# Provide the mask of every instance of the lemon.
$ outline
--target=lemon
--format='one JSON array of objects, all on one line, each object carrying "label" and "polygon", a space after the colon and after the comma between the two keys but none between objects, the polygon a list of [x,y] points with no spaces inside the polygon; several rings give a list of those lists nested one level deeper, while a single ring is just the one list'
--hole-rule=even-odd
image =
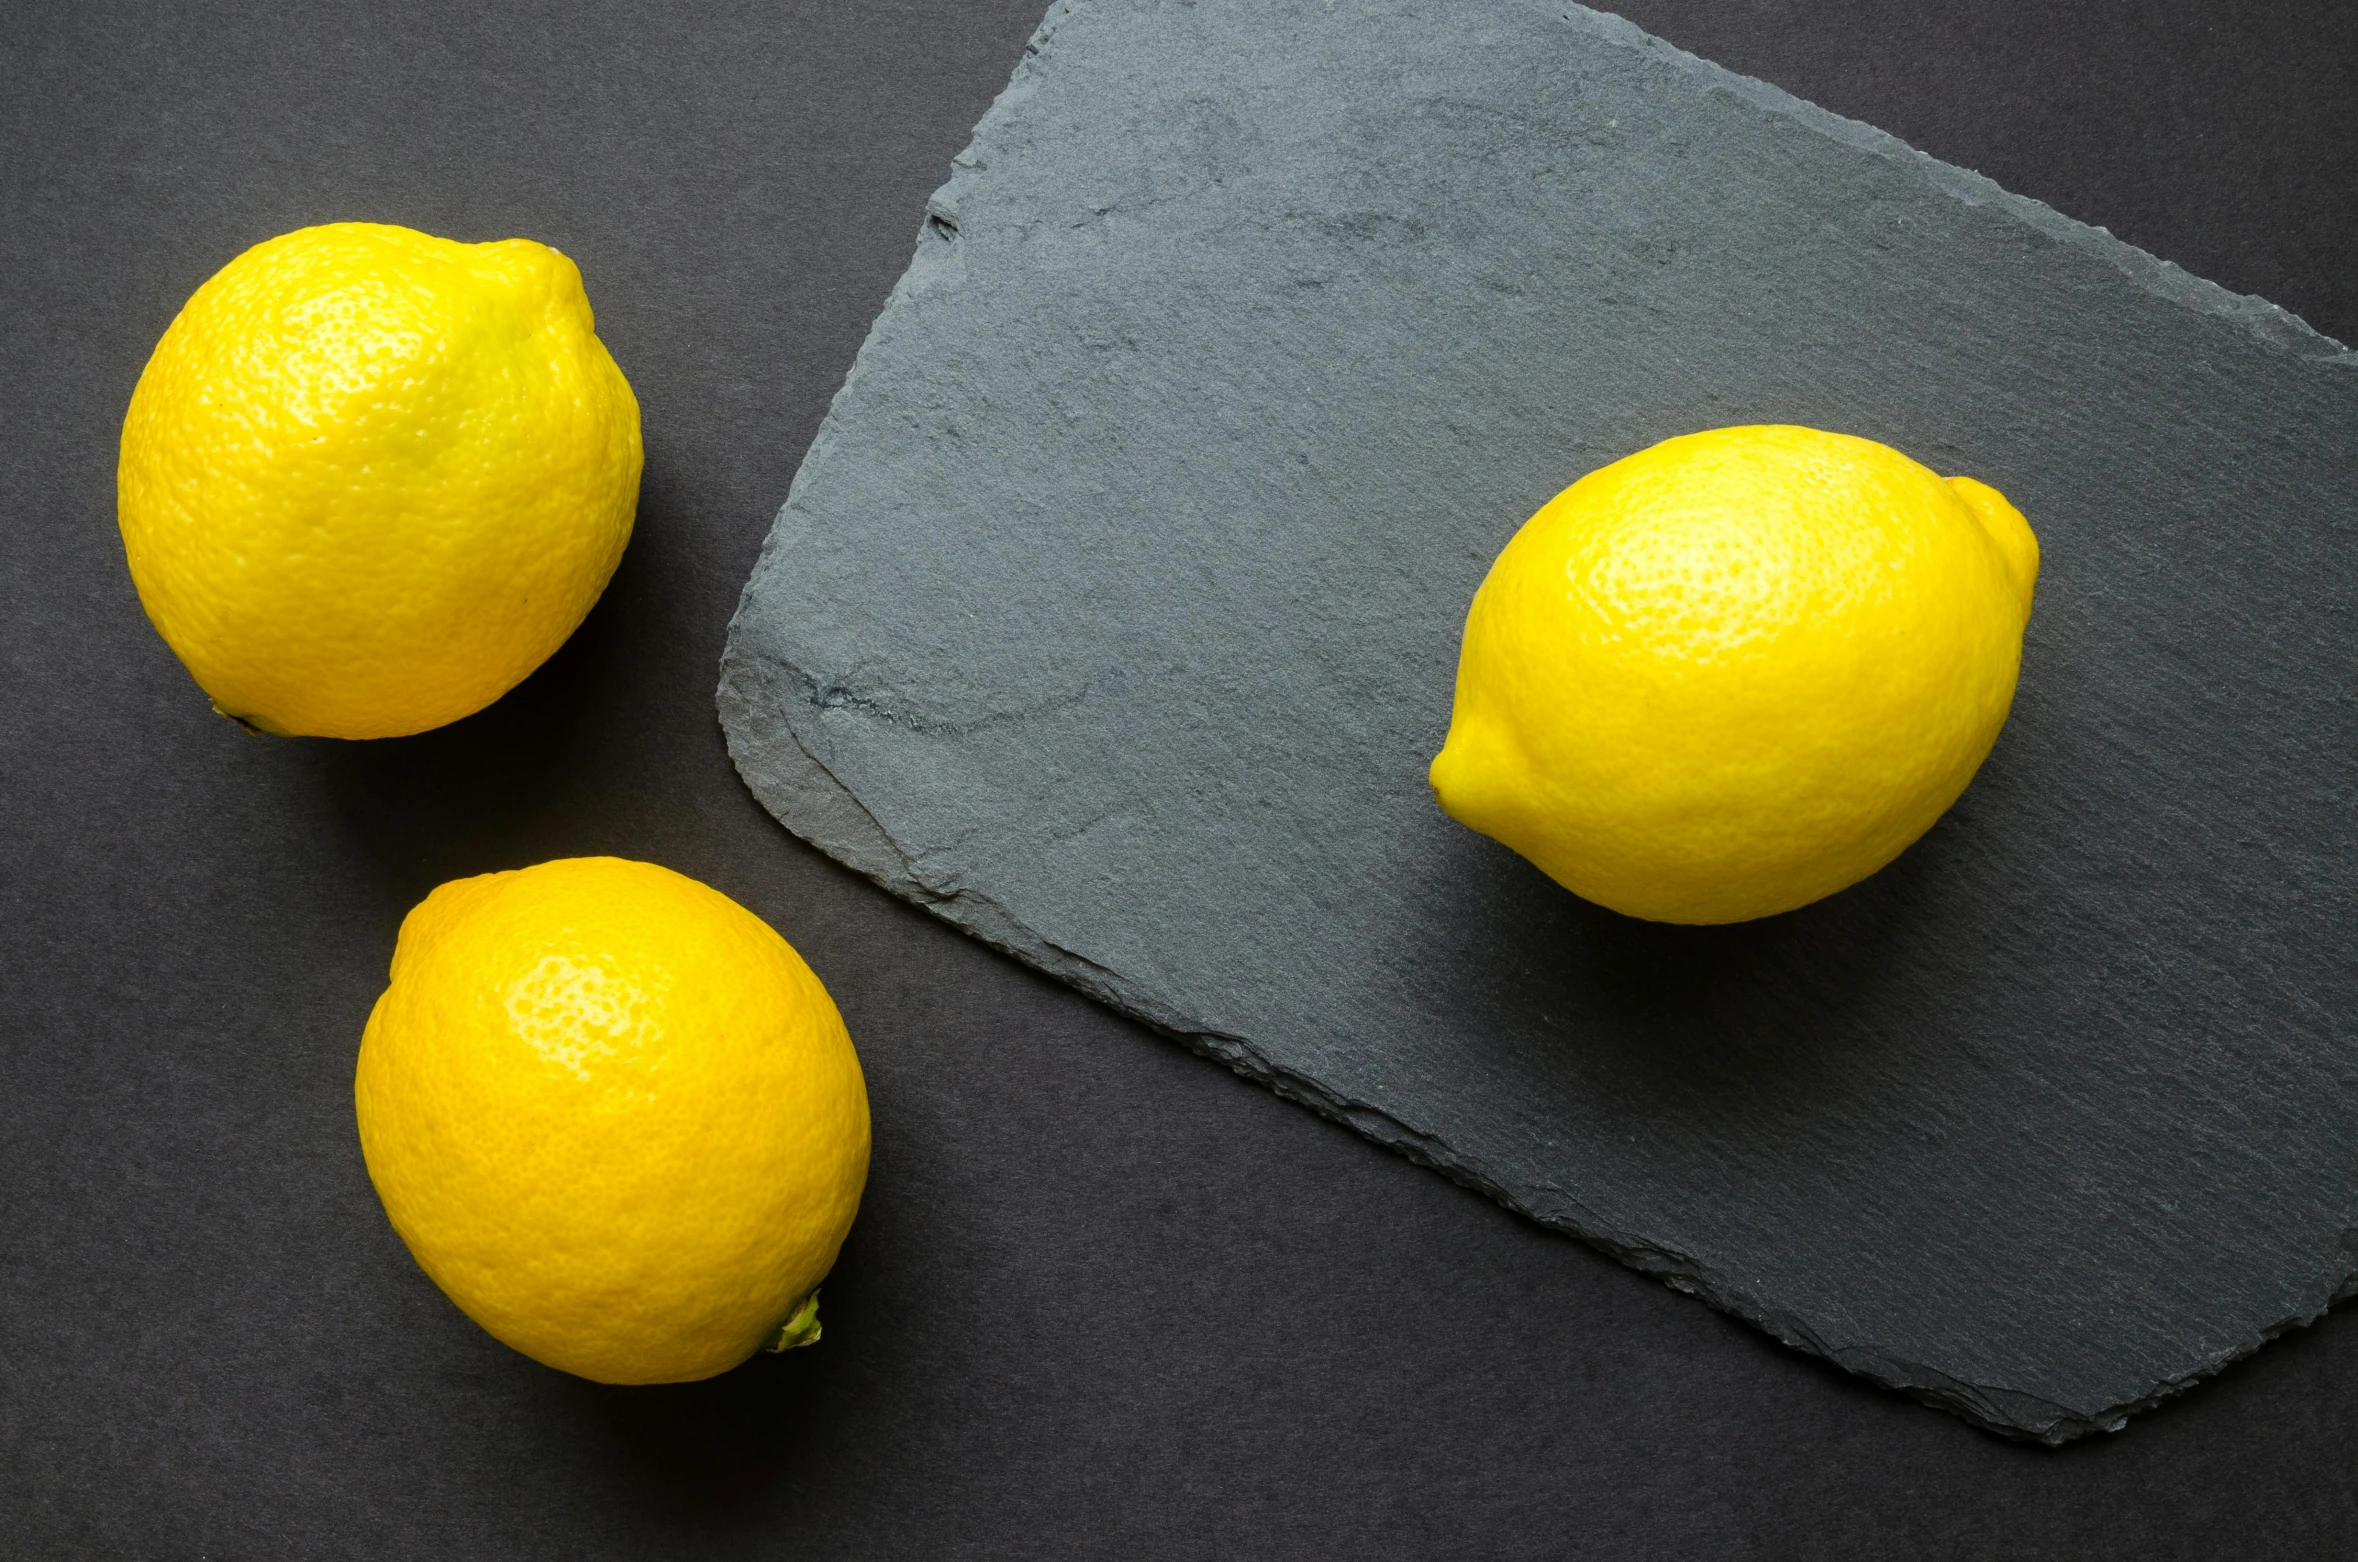
[{"label": "lemon", "polygon": [[1476,594],[1465,626],[1451,727],[1429,779],[1447,813],[1515,849],[1573,893],[1630,916],[1676,923],[1725,923],[1791,910],[1873,874],[1927,830],[1964,789],[1992,746],[2011,706],[2038,565],[2038,544],[2023,516],[1994,489],[1967,477],[1942,478],[1895,450],[1861,438],[1791,426],[1749,426],[1676,437],[1590,473],[1538,510],[1502,551]]},{"label": "lemon", "polygon": [[601,594],[629,538],[642,462],[638,409],[628,384],[597,337],[577,267],[560,252],[524,239],[468,246],[390,225],[344,223],[303,229],[247,249],[199,288],[165,332],[134,389],[121,439],[117,512],[132,577],[151,621],[220,711],[264,731],[361,739],[413,733],[471,714],[522,680],[566,639]]},{"label": "lemon", "polygon": [[501,1341],[547,1365],[612,1384],[690,1381],[725,1371],[765,1344],[777,1349],[816,1338],[816,1288],[832,1266],[857,1210],[869,1158],[869,1119],[861,1068],[835,1005],[801,957],[765,923],[715,890],[659,866],[601,857],[565,860],[443,884],[408,915],[361,1047],[354,1095],[364,1160],[389,1218],[423,1269],[463,1311]]}]

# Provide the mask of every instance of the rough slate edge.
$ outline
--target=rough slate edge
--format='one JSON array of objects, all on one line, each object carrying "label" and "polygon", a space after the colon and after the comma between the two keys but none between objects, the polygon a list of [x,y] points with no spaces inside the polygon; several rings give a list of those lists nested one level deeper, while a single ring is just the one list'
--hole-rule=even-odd
[{"label": "rough slate edge", "polygon": [[[2055,1446],[2095,1431],[2118,1431],[2131,1415],[2181,1392],[2358,1292],[2358,1258],[2317,1309],[2282,1319],[2202,1366],[2094,1419],[2024,1393],[1971,1383],[1869,1348],[1833,1349],[1799,1320],[1700,1274],[1691,1259],[1616,1229],[1558,1190],[1509,1186],[1488,1175],[1444,1142],[1267,1058],[1244,1037],[1214,1031],[1127,985],[1120,974],[1044,938],[980,892],[932,886],[852,792],[792,736],[790,725],[760,723],[758,713],[810,707],[821,691],[804,675],[792,690],[776,686],[777,669],[737,656],[736,621],[722,659],[717,701],[730,753],[750,789],[785,828],[897,895],[924,907],[987,943],[1192,1049],[1550,1228],[1565,1232],[1798,1348],[2001,1434]],[[2358,354],[2266,299],[2236,294],[1968,170],[1943,163],[1881,131],[1675,48],[1619,17],[1578,7],[1532,6],[1617,47],[1629,48],[1845,145],[1918,171],[1929,186],[1969,206],[1992,205],[2055,240],[2101,258],[2145,291],[2197,312],[2234,320],[2272,349],[2358,373]],[[1029,97],[1046,69],[1043,56],[1078,0],[1054,0],[1007,85],[953,163],[953,174],[975,164],[1001,118]],[[837,417],[861,384],[865,345],[804,459],[754,570],[798,541],[811,519],[796,509],[804,482],[833,452]],[[929,225],[954,222],[947,184],[930,200],[915,259],[886,303],[889,313],[922,274]]]}]

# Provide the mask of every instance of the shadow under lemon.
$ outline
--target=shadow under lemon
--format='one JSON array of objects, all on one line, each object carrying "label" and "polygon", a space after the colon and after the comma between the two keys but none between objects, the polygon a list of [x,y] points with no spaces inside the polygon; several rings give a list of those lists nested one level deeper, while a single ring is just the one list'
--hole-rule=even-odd
[{"label": "shadow under lemon", "polygon": [[1756,1113],[1821,1087],[1894,1031],[1893,982],[1960,947],[1956,848],[1973,812],[1956,806],[1992,754],[2013,703],[2038,564],[2038,540],[2004,496],[1969,478],[1944,478],[1885,445],[1813,429],[1761,424],[1672,438],[1590,473],[1539,509],[1499,554],[1466,618],[1449,737],[1430,772],[1440,808],[1489,842],[1439,826],[1420,878],[1444,904],[1442,946],[1414,964],[1432,1013],[1495,1017],[1467,1043],[1582,1098],[1671,1110]]},{"label": "shadow under lemon", "polygon": [[518,866],[551,854],[581,834],[579,790],[571,781],[592,756],[603,665],[611,656],[611,613],[601,604],[561,649],[515,689],[483,710],[452,724],[412,736],[357,742],[291,739],[307,748],[328,815],[376,869],[388,898],[405,910],[439,882],[492,868]]}]

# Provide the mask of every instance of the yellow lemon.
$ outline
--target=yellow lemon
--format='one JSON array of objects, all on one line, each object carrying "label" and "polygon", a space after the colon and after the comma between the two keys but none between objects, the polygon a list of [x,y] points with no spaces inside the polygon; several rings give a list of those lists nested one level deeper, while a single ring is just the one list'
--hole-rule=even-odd
[{"label": "yellow lemon", "polygon": [[835,1005],[801,957],[763,921],[714,890],[659,866],[590,857],[445,883],[409,914],[361,1045],[354,1095],[364,1160],[392,1224],[424,1270],[462,1310],[500,1340],[545,1364],[606,1383],[694,1381],[726,1370],[763,1346],[782,1348],[817,1338],[816,1293],[854,1219],[869,1161],[869,1117],[861,1069]]},{"label": "yellow lemon", "polygon": [[151,621],[220,711],[266,732],[369,739],[418,732],[473,713],[518,683],[566,640],[602,592],[630,535],[642,460],[637,402],[598,337],[576,265],[557,250],[523,239],[470,246],[383,224],[343,223],[300,230],[254,246],[200,286],[166,331],[136,385],[121,437],[117,511],[132,577]]},{"label": "yellow lemon", "polygon": [[1943,478],[1894,450],[1864,439],[1792,426],[1747,426],[1676,437],[1591,473],[1552,499],[1508,542],[1476,594],[1465,627],[1451,730],[1430,774],[1439,803],[1456,819],[1514,848],[1575,894],[1631,916],[1677,923],[1725,923],[1791,910],[1873,874],[1929,828],[1968,784],[2010,711],[2038,564],[2038,544],[2024,517],[1995,490],[1968,477]]}]

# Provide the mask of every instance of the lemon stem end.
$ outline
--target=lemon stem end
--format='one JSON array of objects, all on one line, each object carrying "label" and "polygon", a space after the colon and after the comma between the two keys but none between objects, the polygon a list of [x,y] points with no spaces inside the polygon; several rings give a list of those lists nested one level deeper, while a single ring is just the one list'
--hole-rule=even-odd
[{"label": "lemon stem end", "polygon": [[815,1290],[796,1306],[771,1342],[764,1347],[767,1352],[776,1353],[817,1343],[822,1336],[818,1312],[819,1293]]},{"label": "lemon stem end", "polygon": [[283,737],[292,736],[283,729],[256,718],[252,718],[229,711],[216,703],[211,706],[215,713],[235,723],[250,735]]}]

